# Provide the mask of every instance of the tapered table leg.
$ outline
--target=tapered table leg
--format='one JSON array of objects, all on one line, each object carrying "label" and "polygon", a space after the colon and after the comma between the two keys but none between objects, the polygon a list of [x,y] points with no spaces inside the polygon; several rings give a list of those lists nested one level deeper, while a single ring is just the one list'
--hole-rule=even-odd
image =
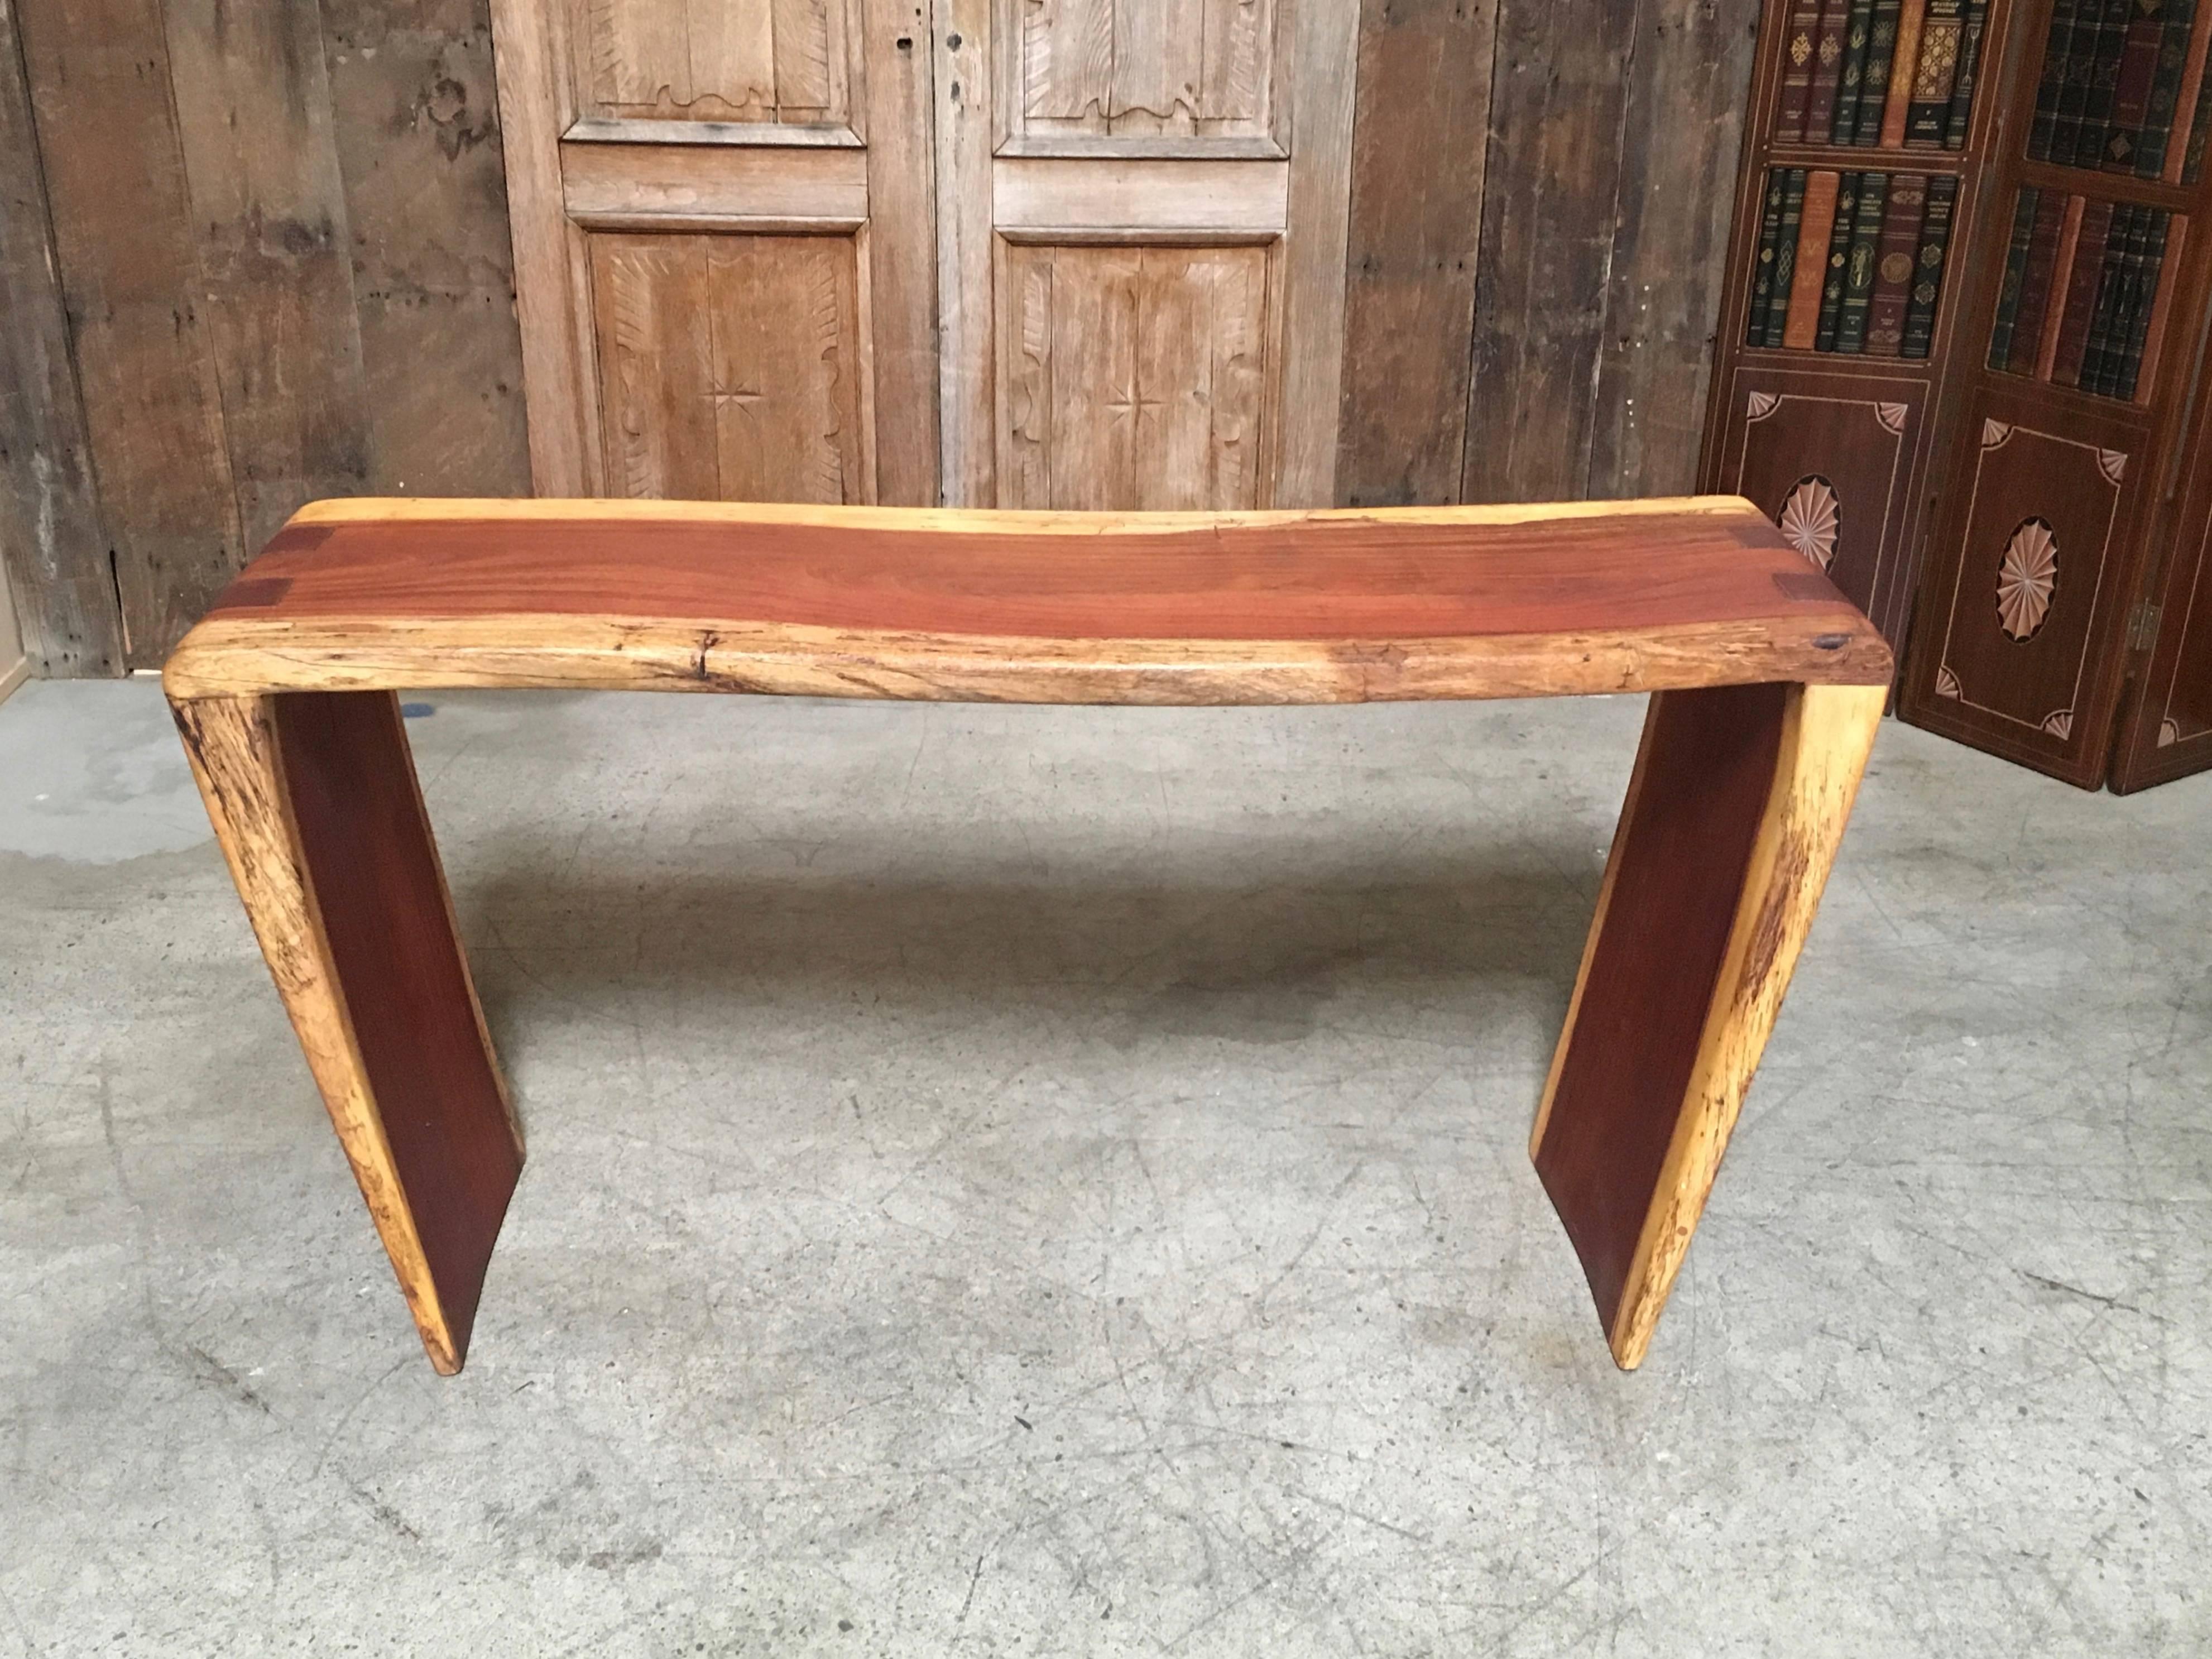
[{"label": "tapered table leg", "polygon": [[489,1255],[523,1161],[522,1144],[467,969],[394,695],[380,692],[310,692],[172,701],[197,779],[259,941],[434,1366],[447,1375],[461,1366]]},{"label": "tapered table leg", "polygon": [[1815,910],[1882,714],[1884,688],[1766,684],[1658,693],[1653,698],[1573,997],[1532,1136],[1531,1154],[1583,1264],[1617,1363],[1626,1370],[1640,1364],[1686,1249]]}]

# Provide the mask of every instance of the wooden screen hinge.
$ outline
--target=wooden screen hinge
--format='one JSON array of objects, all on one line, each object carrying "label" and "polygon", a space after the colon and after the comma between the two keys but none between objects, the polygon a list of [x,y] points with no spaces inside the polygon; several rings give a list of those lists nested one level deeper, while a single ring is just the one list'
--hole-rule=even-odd
[{"label": "wooden screen hinge", "polygon": [[2129,630],[2129,648],[2136,653],[2150,650],[2157,637],[2163,607],[2159,603],[2146,599],[2138,601],[2130,614]]}]

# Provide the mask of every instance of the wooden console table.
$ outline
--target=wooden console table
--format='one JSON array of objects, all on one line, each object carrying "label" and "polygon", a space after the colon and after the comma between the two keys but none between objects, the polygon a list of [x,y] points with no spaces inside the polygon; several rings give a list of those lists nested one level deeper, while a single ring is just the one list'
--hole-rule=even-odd
[{"label": "wooden console table", "polygon": [[1224,515],[1095,515],[580,501],[335,501],[304,508],[224,594],[167,662],[164,684],[214,823],[266,957],[434,1367],[460,1368],[489,1255],[523,1161],[523,1141],[478,1009],[398,708],[398,688],[605,688],[1036,703],[1281,704],[1655,692],[1578,977],[1531,1137],[1534,1162],[1579,1255],[1618,1363],[1638,1364],[1678,1270],[1829,872],[1885,702],[1892,659],[1870,623],[1746,501],[1716,497],[1623,503]]}]

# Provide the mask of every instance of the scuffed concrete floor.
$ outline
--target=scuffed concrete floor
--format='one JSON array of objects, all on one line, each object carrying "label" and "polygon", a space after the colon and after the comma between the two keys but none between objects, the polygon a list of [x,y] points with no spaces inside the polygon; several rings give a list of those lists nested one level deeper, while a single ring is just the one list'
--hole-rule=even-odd
[{"label": "scuffed concrete floor", "polygon": [[2082,794],[1893,724],[1707,1219],[1645,1370],[1616,1374],[1523,1148],[1640,716],[1635,702],[1277,711],[1059,711],[581,696],[442,696],[410,726],[482,985],[532,1137],[465,1375],[441,1382],[423,1360],[205,826],[153,684],[33,685],[0,712],[0,1656],[300,1654],[2149,1656],[2212,1650],[2212,778],[2124,799]]}]

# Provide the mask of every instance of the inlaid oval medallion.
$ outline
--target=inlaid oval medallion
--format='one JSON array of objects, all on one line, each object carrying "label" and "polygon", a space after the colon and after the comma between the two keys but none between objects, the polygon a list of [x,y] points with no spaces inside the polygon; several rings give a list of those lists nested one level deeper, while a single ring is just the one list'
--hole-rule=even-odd
[{"label": "inlaid oval medallion", "polygon": [[2045,623],[2055,588],[2058,549],[2053,528],[2041,518],[2029,517],[2017,526],[2008,542],[1997,571],[1996,605],[2002,627],[2009,637],[2022,643],[2032,638]]},{"label": "inlaid oval medallion", "polygon": [[1824,572],[1831,567],[1839,530],[1840,503],[1829,480],[1814,474],[1800,479],[1785,496],[1776,520],[1785,539],[1801,555]]}]

